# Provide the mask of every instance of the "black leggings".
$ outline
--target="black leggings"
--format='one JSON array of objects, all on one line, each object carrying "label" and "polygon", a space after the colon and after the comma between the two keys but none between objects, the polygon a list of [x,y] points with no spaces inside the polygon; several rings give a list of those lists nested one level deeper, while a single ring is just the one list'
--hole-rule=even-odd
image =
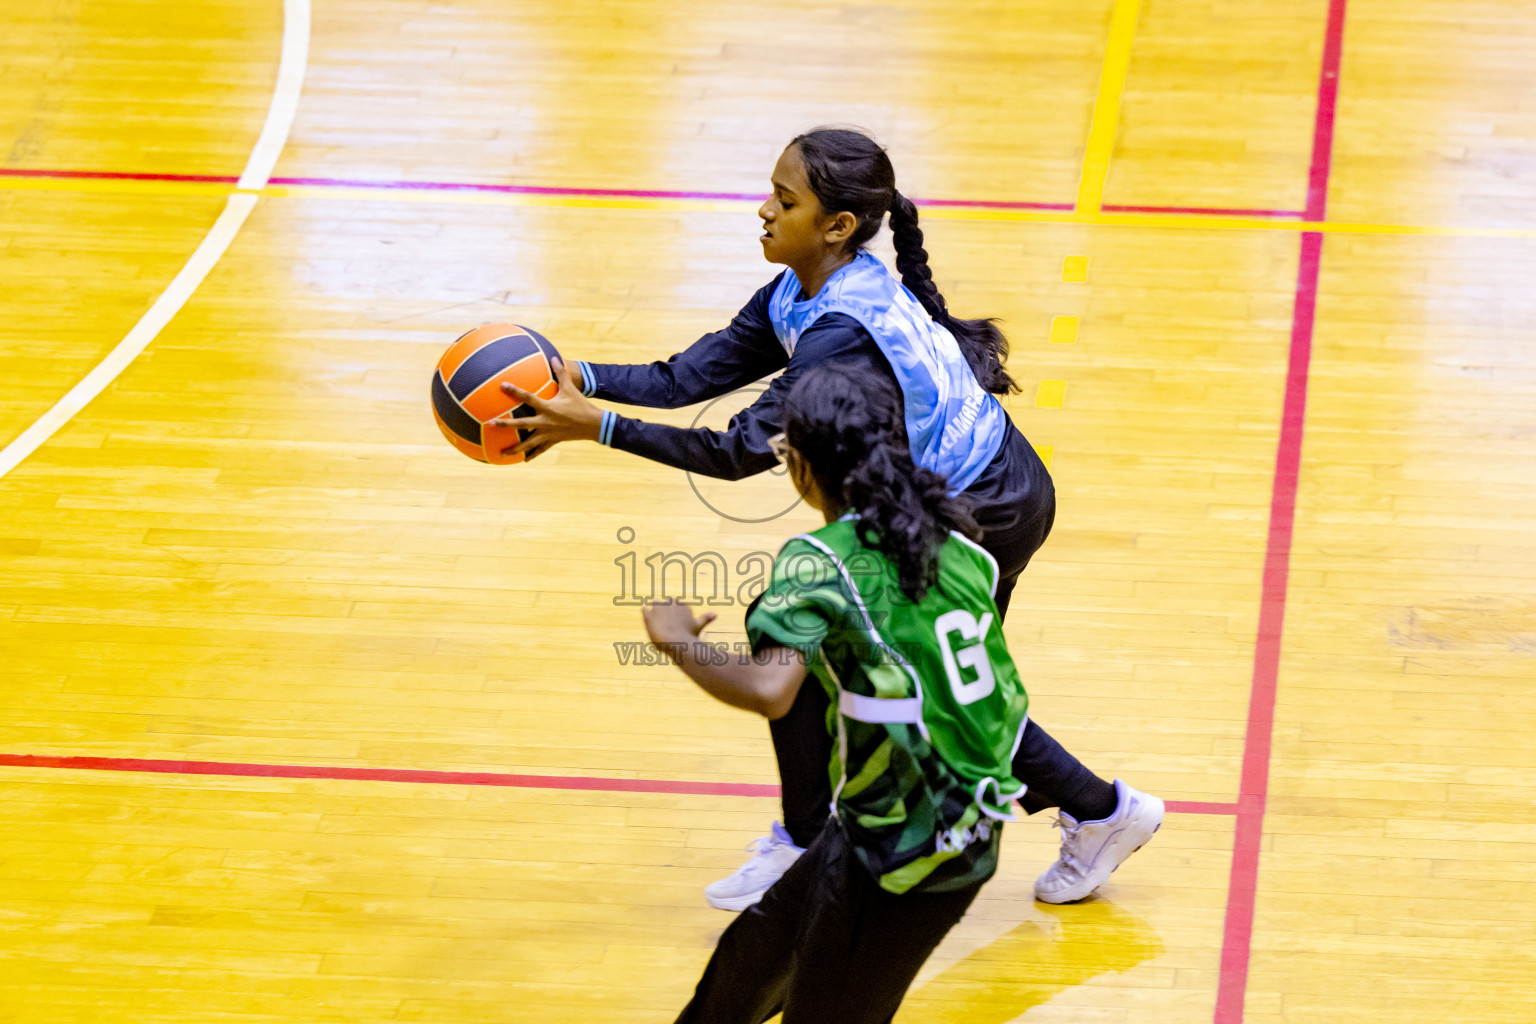
[{"label": "black leggings", "polygon": [[[825,723],[830,701],[820,685],[802,685],[789,714],[769,723],[780,772],[784,825],[796,845],[806,847],[822,829],[830,812],[831,784],[827,768],[832,756],[832,740]],[[1114,812],[1114,787],[1093,773],[1030,718],[1013,761],[1014,776],[1029,787],[1020,805],[1029,815],[1051,807],[1061,807],[1079,820],[1098,820]],[[981,543],[999,563],[999,581],[995,598],[1001,620],[1005,617],[1018,577],[1049,534],[1056,514],[1053,495],[1035,517],[1014,530],[987,532]]]},{"label": "black leggings", "polygon": [[678,1024],[760,1024],[782,1010],[784,1024],[883,1024],[890,1021],[922,964],[973,901],[981,885],[943,893],[911,892],[898,895],[883,890],[855,856],[845,832],[835,818],[825,821],[806,851],[764,895],[760,902],[742,911],[722,935],[691,1000],[677,1020]]}]

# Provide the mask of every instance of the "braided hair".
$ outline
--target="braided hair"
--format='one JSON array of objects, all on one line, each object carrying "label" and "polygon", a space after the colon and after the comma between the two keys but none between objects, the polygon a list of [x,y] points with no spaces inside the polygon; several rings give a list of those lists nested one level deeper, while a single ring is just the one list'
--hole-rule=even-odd
[{"label": "braided hair", "polygon": [[896,251],[896,267],[906,288],[917,298],[931,317],[953,335],[979,383],[988,391],[997,394],[1017,393],[1021,388],[1004,367],[1010,347],[995,318],[963,319],[953,316],[933,280],[916,206],[896,189],[894,169],[884,149],[862,131],[823,127],[798,135],[789,145],[798,148],[811,190],[827,213],[850,212],[857,218],[857,227],[846,243],[851,251],[865,245],[878,231],[887,212]]},{"label": "braided hair", "polygon": [[937,581],[939,550],[952,530],[977,540],[981,536],[967,499],[949,494],[945,477],[914,464],[906,434],[902,398],[890,382],[834,363],[811,367],[795,383],[785,401],[785,438],[807,463],[821,491],[837,506],[859,514],[858,533],[862,543],[881,552],[896,566],[900,591],[917,603]]}]

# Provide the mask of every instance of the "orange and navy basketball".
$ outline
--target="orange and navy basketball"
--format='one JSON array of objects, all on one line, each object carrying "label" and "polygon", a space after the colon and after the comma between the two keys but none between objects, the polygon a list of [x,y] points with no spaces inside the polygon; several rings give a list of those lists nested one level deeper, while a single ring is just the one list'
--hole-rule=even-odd
[{"label": "orange and navy basketball", "polygon": [[506,393],[500,385],[507,381],[538,397],[547,399],[559,392],[550,361],[560,357],[552,344],[532,329],[500,322],[475,329],[458,338],[441,357],[432,380],[431,394],[434,417],[447,440],[460,451],[478,461],[496,464],[523,462],[523,454],[505,456],[501,452],[527,437],[529,432],[513,428],[491,426],[488,422],[509,414],[515,418],[531,416],[534,410]]}]

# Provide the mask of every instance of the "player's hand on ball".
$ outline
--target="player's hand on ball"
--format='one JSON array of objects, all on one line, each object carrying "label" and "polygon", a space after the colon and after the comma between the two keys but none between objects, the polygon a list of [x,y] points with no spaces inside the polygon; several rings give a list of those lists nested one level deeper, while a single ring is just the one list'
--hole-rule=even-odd
[{"label": "player's hand on ball", "polygon": [[551,363],[559,389],[552,398],[542,399],[510,383],[503,382],[502,387],[505,392],[533,409],[534,415],[526,417],[505,416],[492,422],[494,426],[519,428],[533,433],[517,445],[503,450],[504,455],[521,453],[528,462],[554,444],[568,440],[597,440],[603,412],[582,394],[580,388],[573,380],[563,361],[555,360]]},{"label": "player's hand on ball", "polygon": [[657,644],[673,643],[697,638],[708,625],[717,617],[715,612],[709,611],[696,618],[688,606],[666,599],[651,602],[642,606],[641,612],[643,621],[650,640]]}]

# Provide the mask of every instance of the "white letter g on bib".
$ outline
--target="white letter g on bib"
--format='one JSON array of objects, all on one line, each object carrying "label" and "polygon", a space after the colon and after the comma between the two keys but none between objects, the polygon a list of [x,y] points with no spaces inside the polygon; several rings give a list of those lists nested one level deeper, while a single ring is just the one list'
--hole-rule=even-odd
[{"label": "white letter g on bib", "polygon": [[[940,615],[935,622],[935,630],[949,682],[957,701],[963,706],[982,699],[994,691],[996,684],[991,665],[986,653],[985,638],[994,618],[990,611],[979,621],[966,609],[955,609]],[[966,640],[982,641],[957,651],[950,643],[950,635],[957,632]],[[977,678],[970,682],[963,681],[961,667],[973,670]]]}]

